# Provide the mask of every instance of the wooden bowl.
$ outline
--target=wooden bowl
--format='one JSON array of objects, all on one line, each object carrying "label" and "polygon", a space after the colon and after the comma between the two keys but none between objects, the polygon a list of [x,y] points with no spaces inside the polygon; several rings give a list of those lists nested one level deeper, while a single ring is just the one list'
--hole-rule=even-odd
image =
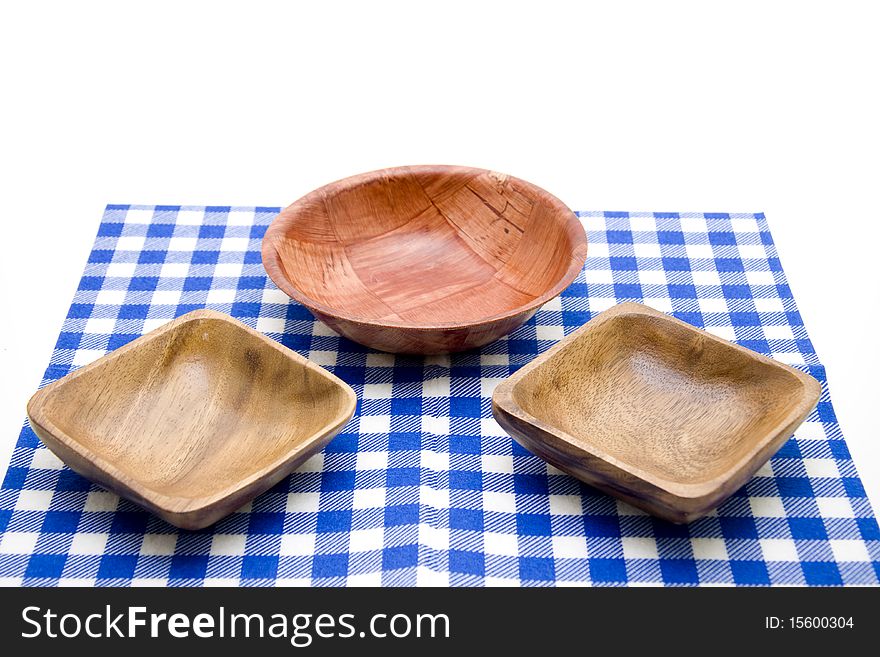
[{"label": "wooden bowl", "polygon": [[525,447],[578,479],[658,516],[681,524],[706,514],[739,488],[778,450],[817,403],[821,385],[807,374],[714,336],[641,304],[625,303],[604,312],[500,384],[493,394],[493,412],[500,425]]},{"label": "wooden bowl", "polygon": [[262,243],[263,265],[277,286],[337,332],[357,342],[382,351],[430,354],[470,349],[492,342],[526,322],[542,304],[561,292],[580,273],[586,254],[586,237],[578,219],[560,200],[534,185],[512,177],[486,170],[449,166],[413,166],[381,170],[344,179],[311,192],[282,211],[269,228]]},{"label": "wooden bowl", "polygon": [[278,482],[335,436],[353,415],[356,399],[352,389],[329,372],[224,314],[200,309],[183,316],[130,343],[36,392],[27,406],[31,425],[44,444],[76,471],[143,506],[177,527],[196,529],[210,525]]}]

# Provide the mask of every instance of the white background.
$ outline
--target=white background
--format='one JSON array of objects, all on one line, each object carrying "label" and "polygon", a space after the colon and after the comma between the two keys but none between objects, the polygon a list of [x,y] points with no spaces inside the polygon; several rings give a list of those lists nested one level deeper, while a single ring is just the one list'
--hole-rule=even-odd
[{"label": "white background", "polygon": [[617,2],[594,6],[548,2],[339,3],[153,2],[38,2],[0,4],[0,310],[0,462],[5,463],[19,430],[27,400],[43,374],[107,203],[285,205],[316,186],[361,171],[407,163],[456,163],[505,171],[543,186],[576,210],[766,211],[787,274],[811,337],[827,371],[841,426],[876,509],[880,501],[880,472],[877,323],[880,205],[880,49],[878,4],[867,2]]}]

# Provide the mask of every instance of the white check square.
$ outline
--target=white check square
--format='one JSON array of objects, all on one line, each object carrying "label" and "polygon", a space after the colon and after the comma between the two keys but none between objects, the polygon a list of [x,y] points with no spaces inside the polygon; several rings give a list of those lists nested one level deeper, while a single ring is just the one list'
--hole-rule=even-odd
[{"label": "white check square", "polygon": [[297,469],[297,472],[323,472],[324,458],[323,452],[319,452],[308,459]]},{"label": "white check square", "polygon": [[5,532],[0,540],[0,553],[7,554],[31,554],[34,550],[40,534],[36,532]]},{"label": "white check square", "polygon": [[765,326],[764,331],[765,337],[769,340],[777,339],[778,340],[792,340],[794,337],[791,327],[786,325],[778,325],[772,326]]},{"label": "white check square", "polygon": [[189,253],[195,251],[198,243],[198,238],[194,237],[173,237],[169,239],[168,250],[170,251],[181,252],[185,252]]},{"label": "white check square", "polygon": [[802,460],[807,474],[810,478],[840,478],[840,473],[835,460],[831,458],[827,458],[815,459],[810,458]]},{"label": "white check square", "polygon": [[[314,513],[319,510],[320,494],[313,492],[299,492],[295,493],[290,493],[287,498],[286,505],[286,513]],[[299,471],[303,471],[301,467]]]},{"label": "white check square", "polygon": [[282,291],[274,287],[267,287],[262,290],[262,303],[267,304],[288,305],[290,302],[290,298]]},{"label": "white check square", "polygon": [[107,277],[129,279],[133,277],[137,267],[137,263],[129,262],[112,262],[108,264],[106,272]]},{"label": "white check square", "polygon": [[550,300],[542,306],[543,309],[549,311],[562,311],[562,306],[561,297],[557,296]]},{"label": "white check square", "polygon": [[580,536],[552,536],[552,544],[553,556],[557,558],[588,558],[588,548],[585,537]]},{"label": "white check square", "polygon": [[738,247],[741,258],[746,259],[762,259],[767,257],[765,248],[763,245],[745,244]]},{"label": "white check square", "polygon": [[355,488],[353,495],[353,509],[383,508],[386,503],[386,488],[375,488],[365,489]]},{"label": "white check square", "polygon": [[729,557],[724,540],[719,538],[691,538],[691,545],[695,559],[718,560],[725,560]]},{"label": "white check square", "polygon": [[236,263],[224,262],[216,264],[214,271],[215,278],[220,277],[230,277],[237,278],[241,276],[243,269],[243,263]]},{"label": "white check square", "polygon": [[560,325],[540,325],[536,327],[536,335],[538,340],[558,341],[564,337],[564,327]]},{"label": "white check square", "polygon": [[698,303],[701,312],[706,313],[728,313],[728,306],[726,300],[722,298],[699,298]]},{"label": "white check square", "polygon": [[449,587],[449,573],[445,572],[441,572],[421,565],[416,569],[416,585],[420,587]]},{"label": "white check square", "polygon": [[616,298],[610,297],[591,297],[589,299],[589,306],[591,311],[595,313],[601,312],[608,309],[617,304]]},{"label": "white check square", "polygon": [[590,241],[588,248],[588,255],[592,258],[607,258],[609,255],[608,243],[602,242]]},{"label": "white check square", "polygon": [[764,517],[783,518],[787,516],[784,508],[782,499],[778,497],[766,497],[754,496],[749,498],[750,505],[752,514],[757,517]]},{"label": "white check square", "polygon": [[[145,534],[142,543],[140,551],[142,555],[165,556],[169,556],[174,554],[178,536],[175,534]],[[217,535],[214,539],[216,542]]]},{"label": "white check square", "polygon": [[111,335],[114,331],[116,320],[115,318],[98,318],[92,317],[87,320],[84,331],[85,333],[103,335]]},{"label": "white check square", "polygon": [[182,292],[177,290],[156,290],[152,296],[152,305],[172,305],[176,306],[180,303]]},{"label": "white check square", "polygon": [[450,505],[449,502],[449,490],[442,488],[435,488],[429,485],[422,485],[420,488],[420,503],[425,504],[436,509],[448,509]]},{"label": "white check square", "polygon": [[720,286],[721,284],[720,276],[716,270],[696,270],[691,272],[691,277],[695,285],[700,286]]},{"label": "white check square", "polygon": [[775,279],[772,272],[764,271],[747,271],[745,274],[747,282],[752,286],[769,285],[775,285]]},{"label": "white check square", "polygon": [[513,473],[513,460],[511,455],[501,454],[482,454],[481,459],[482,471],[489,473]]},{"label": "white check square", "polygon": [[371,368],[378,367],[393,367],[395,362],[395,356],[391,353],[368,353],[366,356],[366,366]]},{"label": "white check square", "polygon": [[794,562],[799,561],[799,558],[795,542],[791,539],[759,539],[762,552],[765,561],[779,561]]},{"label": "white check square", "polygon": [[491,532],[487,532],[484,536],[484,548],[486,553],[489,554],[504,556],[518,556],[519,550],[517,536],[513,534],[506,534]]},{"label": "white check square", "polygon": [[154,213],[152,209],[140,209],[132,208],[127,210],[124,221],[128,224],[148,224],[152,222]]},{"label": "white check square", "polygon": [[425,433],[437,435],[448,435],[449,431],[449,417],[442,417],[422,416],[422,431]]},{"label": "white check square", "polygon": [[622,537],[622,544],[625,559],[659,559],[656,541],[655,537]]},{"label": "white check square", "polygon": [[659,244],[651,243],[636,243],[633,248],[635,256],[639,258],[660,258],[662,254],[661,249]]},{"label": "white check square", "polygon": [[731,217],[731,226],[733,231],[738,234],[754,234],[759,233],[759,227],[757,221],[754,217],[739,217],[737,218]]},{"label": "white check square", "polygon": [[255,213],[251,210],[240,209],[232,208],[227,216],[227,226],[250,226],[254,225]]},{"label": "white check square", "polygon": [[662,270],[650,269],[646,269],[638,271],[639,282],[643,285],[667,285],[667,279],[666,272]]},{"label": "white check square", "polygon": [[420,457],[421,467],[438,472],[444,472],[449,470],[449,454],[445,452],[425,449],[421,451]]},{"label": "white check square", "polygon": [[181,226],[186,225],[192,225],[201,226],[204,221],[204,211],[200,210],[181,210],[177,212],[176,220],[176,224]]},{"label": "white check square", "polygon": [[388,464],[388,453],[385,451],[362,451],[357,453],[356,470],[383,470],[387,468]]},{"label": "white check square", "polygon": [[[257,319],[256,329],[262,333],[284,333],[286,325],[286,319],[282,317],[268,317],[262,316]],[[216,298],[211,298],[211,294],[209,293],[208,303],[231,303],[233,300],[225,301],[221,301]],[[234,298],[234,291],[232,297]]]},{"label": "white check square", "polygon": [[827,438],[823,424],[821,422],[808,420],[801,424],[801,426],[796,430],[795,434],[798,440],[824,440]]},{"label": "white check square", "polygon": [[311,350],[309,353],[309,359],[313,361],[314,363],[324,367],[333,366],[337,365],[337,352],[333,351],[317,350]]},{"label": "white check square", "polygon": [[96,296],[96,305],[120,305],[124,303],[127,292],[126,290],[100,290]]},{"label": "white check square", "polygon": [[248,238],[230,237],[225,237],[221,240],[220,251],[225,252],[246,252],[248,249],[250,240]]},{"label": "white check square", "polygon": [[491,398],[495,388],[505,379],[501,378],[481,377],[480,385],[481,389],[480,393],[482,398]]},{"label": "white check square", "polygon": [[498,492],[492,491],[483,491],[483,506],[484,510],[505,513],[515,513],[516,509],[515,497],[513,493]]},{"label": "white check square", "polygon": [[438,527],[425,524],[419,525],[418,540],[419,544],[435,550],[448,550],[450,546],[449,535],[449,529],[442,527]]},{"label": "white check square", "polygon": [[390,432],[391,420],[390,415],[383,415],[369,416],[360,416],[360,432],[366,434],[386,434]]},{"label": "white check square", "polygon": [[375,527],[367,529],[351,530],[349,537],[349,548],[351,552],[364,552],[383,549],[384,537],[384,527]]},{"label": "white check square", "polygon": [[485,436],[494,436],[503,437],[508,435],[501,427],[494,418],[481,418],[480,420],[481,434]]},{"label": "white check square", "polygon": [[586,275],[590,283],[596,285],[610,285],[614,283],[614,272],[609,269],[597,269],[592,271],[588,271]]},{"label": "white check square", "polygon": [[25,511],[45,511],[49,509],[54,494],[54,490],[21,490],[15,505],[16,510]]},{"label": "white check square", "polygon": [[78,367],[87,365],[93,362],[104,355],[105,355],[106,350],[100,349],[80,349],[76,351],[71,364]]},{"label": "white check square", "polygon": [[160,327],[170,321],[171,317],[167,316],[163,317],[158,317],[148,318],[144,320],[142,332],[144,334],[148,333]]},{"label": "white check square", "polygon": [[105,533],[82,532],[74,535],[69,552],[70,554],[79,555],[100,555],[104,553],[109,535]]},{"label": "white check square", "polygon": [[63,462],[52,452],[48,449],[44,448],[38,448],[34,450],[30,466],[31,469],[58,470],[64,467]]},{"label": "white check square", "polygon": [[643,232],[654,233],[657,229],[656,221],[653,215],[649,216],[631,216],[629,221],[631,230],[634,232]]},{"label": "white check square", "polygon": [[685,249],[688,258],[693,260],[708,259],[712,259],[714,255],[713,247],[711,245],[701,244],[686,244]]},{"label": "white check square", "polygon": [[831,539],[829,542],[836,561],[841,562],[870,562],[871,559],[864,541],[860,540],[838,539]]},{"label": "white check square", "polygon": [[707,220],[702,216],[680,216],[680,223],[682,232],[689,233],[708,233]]},{"label": "white check square", "polygon": [[337,335],[329,326],[322,322],[319,321],[314,323],[313,327],[312,332],[314,336],[321,336],[332,337]]},{"label": "white check square", "polygon": [[99,512],[116,511],[119,501],[119,497],[112,493],[104,491],[92,491],[88,493],[84,507],[84,512]]},{"label": "white check square", "polygon": [[782,300],[778,298],[755,298],[754,301],[756,309],[759,312],[769,313],[774,312],[784,312],[784,306]]},{"label": "white check square", "polygon": [[582,500],[581,495],[549,495],[549,506],[551,515],[568,515],[579,516],[583,515]]},{"label": "white check square", "polygon": [[847,497],[817,497],[816,500],[820,515],[824,518],[854,518],[855,514],[851,504]]},{"label": "white check square", "polygon": [[736,334],[735,329],[731,326],[706,326],[704,330],[716,336],[729,341],[736,341]]},{"label": "white check square", "polygon": [[285,534],[281,536],[280,553],[281,556],[310,556],[314,555],[316,538],[315,534]]},{"label": "white check square", "polygon": [[160,275],[163,278],[184,278],[188,276],[190,267],[189,263],[164,263],[161,268]]},{"label": "white check square", "polygon": [[392,383],[382,383],[380,384],[364,384],[363,389],[363,399],[390,399],[392,396]]}]

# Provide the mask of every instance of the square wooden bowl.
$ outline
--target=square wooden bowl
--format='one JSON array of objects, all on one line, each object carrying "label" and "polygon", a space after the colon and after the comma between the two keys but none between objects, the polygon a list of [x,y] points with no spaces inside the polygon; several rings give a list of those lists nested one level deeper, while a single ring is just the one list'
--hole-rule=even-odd
[{"label": "square wooden bowl", "polygon": [[809,375],[715,336],[641,304],[624,303],[602,313],[500,384],[493,394],[493,412],[498,422],[523,446],[574,477],[660,517],[680,524],[705,515],[738,489],[782,446],[819,400],[820,384]]},{"label": "square wooden bowl", "polygon": [[182,316],[36,392],[27,406],[31,425],[42,441],[72,469],[143,506],[177,527],[196,529],[208,526],[274,485],[334,437],[353,415],[356,399],[353,390],[341,380],[301,356],[226,315],[208,310],[199,310]]}]

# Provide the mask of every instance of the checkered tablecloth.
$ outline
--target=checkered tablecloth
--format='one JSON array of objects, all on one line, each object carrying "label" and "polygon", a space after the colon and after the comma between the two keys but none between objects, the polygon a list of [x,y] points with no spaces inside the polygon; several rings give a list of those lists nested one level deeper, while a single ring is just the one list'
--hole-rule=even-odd
[{"label": "checkered tablecloth", "polygon": [[225,584],[379,585],[728,584],[877,584],[880,571],[880,531],[835,418],[827,390],[806,423],[757,476],[712,515],[682,527],[663,522],[578,482],[520,448],[493,420],[489,402],[494,385],[599,312],[623,300],[637,300],[810,373],[825,385],[825,375],[796,308],[763,214],[579,213],[590,238],[586,269],[569,288],[508,337],[473,353],[418,358],[377,353],[338,336],[275,288],[261,267],[260,240],[278,207],[108,206],[83,276],[43,380],[45,384],[183,313],[205,306],[231,314],[327,368],[353,386],[360,399],[355,417],[327,448],[271,490],[209,530],[181,531],[73,473],[44,447],[25,423],[0,490],[0,576],[6,584],[44,585]]}]

